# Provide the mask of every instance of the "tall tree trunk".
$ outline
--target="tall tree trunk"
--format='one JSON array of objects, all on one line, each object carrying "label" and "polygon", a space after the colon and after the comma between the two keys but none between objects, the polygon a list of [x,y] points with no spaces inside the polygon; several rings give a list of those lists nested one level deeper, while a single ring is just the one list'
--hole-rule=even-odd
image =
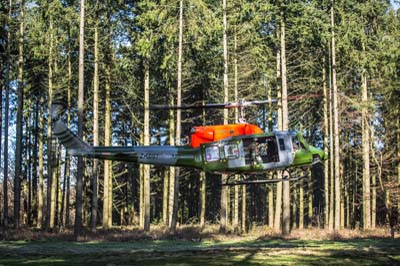
[{"label": "tall tree trunk", "polygon": [[[399,187],[400,185],[400,108],[398,108],[397,111],[397,165],[397,180]],[[397,201],[398,218],[399,216],[400,218],[400,196],[399,194]],[[389,198],[388,196],[387,198]]]},{"label": "tall tree trunk", "polygon": [[50,114],[51,107],[53,100],[53,50],[54,42],[53,44],[54,37],[53,24],[53,20],[50,15],[50,19],[49,32],[50,30],[49,43],[48,70],[48,108],[47,129],[47,201],[46,208],[47,206],[46,217],[46,228],[53,228],[54,224],[54,209],[51,209],[52,195],[52,189],[54,181],[53,178],[54,165],[53,164],[52,125],[52,117]]},{"label": "tall tree trunk", "polygon": [[[239,232],[239,188],[240,188],[239,186],[235,186],[234,189],[234,199],[233,222],[234,233],[238,234]],[[235,177],[237,181],[239,177],[237,174]]]},{"label": "tall tree trunk", "polygon": [[168,206],[169,180],[169,170],[167,169],[164,170],[163,187],[163,199],[162,216],[163,224],[167,226],[168,226]]},{"label": "tall tree trunk", "polygon": [[[377,203],[377,199],[376,180],[377,174],[376,172],[372,175],[371,180],[372,184],[371,203],[371,228],[374,229],[376,228],[376,221]],[[375,158],[374,141],[375,137],[374,136],[374,129],[373,125],[371,125],[370,134],[370,147],[372,156]],[[380,166],[379,163],[375,163],[377,164],[378,172],[379,174],[380,170],[379,171]]]},{"label": "tall tree trunk", "polygon": [[[226,12],[227,6],[226,0],[223,0],[223,50],[224,72],[223,77],[224,85],[223,83],[224,89],[224,102],[229,102],[228,85],[228,61],[227,30],[227,14]],[[220,215],[220,232],[225,233],[226,231],[228,215],[227,212],[227,187],[222,185],[221,190],[221,199],[220,206],[221,204]],[[224,109],[223,120],[223,124],[228,124],[228,109]],[[227,179],[227,175],[221,175],[221,183],[225,183]]]},{"label": "tall tree trunk", "polygon": [[[54,140],[51,133],[48,128],[48,161],[48,172],[47,179],[48,177],[47,187],[47,204],[46,227],[51,230],[54,226],[55,218],[55,191],[56,179],[55,181],[56,172],[55,157]],[[51,131],[51,118],[48,118],[48,127]]]},{"label": "tall tree trunk", "polygon": [[[65,208],[65,225],[70,225],[70,178],[71,180],[70,165],[71,157],[68,153],[68,150],[66,150],[66,154],[65,167],[66,188],[66,192],[65,201],[66,199]],[[67,78],[68,82],[67,93],[67,123],[68,127],[70,127],[71,115],[71,102],[72,80],[72,71],[71,52],[71,48],[69,44],[68,47],[68,74]],[[70,33],[68,33],[68,40],[70,40]]]},{"label": "tall tree trunk", "polygon": [[[70,220],[70,183],[71,177],[70,172],[70,168],[66,166],[67,172],[68,173],[66,176],[66,200],[65,221],[65,225],[67,226],[71,224]],[[69,156],[68,161],[69,163],[70,159],[70,155],[67,156]]]},{"label": "tall tree trunk", "polygon": [[342,180],[341,184],[341,188],[340,205],[340,228],[344,228],[345,225],[344,206],[345,185],[343,184],[346,184],[344,179],[343,168],[343,164],[341,164],[340,167],[340,180]]},{"label": "tall tree trunk", "polygon": [[20,225],[20,204],[22,172],[22,127],[23,105],[24,90],[23,81],[23,70],[24,48],[24,12],[25,4],[24,0],[20,0],[20,25],[18,43],[18,48],[19,52],[18,59],[18,86],[17,90],[18,98],[17,108],[16,135],[16,153],[14,187],[14,228],[18,229]]},{"label": "tall tree trunk", "polygon": [[[332,78],[332,66],[333,65],[329,64],[329,79],[330,83],[329,90],[329,106],[328,104],[329,110],[329,130],[330,142],[329,161],[329,165],[330,173],[329,171],[330,179],[330,187],[329,210],[329,222],[328,227],[331,232],[334,228],[334,209],[335,211],[334,190],[335,186],[334,185],[334,150],[333,117],[333,95],[332,82],[331,84]],[[331,62],[331,57],[332,49],[330,49],[330,60]]]},{"label": "tall tree trunk", "polygon": [[[291,219],[290,228],[298,228],[299,224],[296,215],[297,217],[297,210],[299,206],[300,208],[300,202],[298,202],[299,197],[298,188],[297,184],[295,184],[293,188],[293,190],[291,194],[291,209],[290,211],[293,218],[294,216],[294,219]],[[300,209],[299,212],[300,214]]]},{"label": "tall tree trunk", "polygon": [[38,208],[37,227],[39,228],[43,228],[44,224],[43,217],[43,204],[44,200],[43,181],[44,173],[43,175],[44,163],[44,139],[43,135],[44,125],[44,101],[43,96],[41,96],[40,103],[40,113],[38,133],[39,143],[39,155],[38,170],[39,174],[38,179]]},{"label": "tall tree trunk", "polygon": [[33,176],[32,183],[32,214],[33,224],[38,225],[37,217],[38,197],[38,153],[39,131],[39,115],[40,103],[36,98],[35,102],[34,115],[34,136],[33,151],[33,155],[32,176]]},{"label": "tall tree trunk", "polygon": [[[79,71],[78,94],[78,137],[83,138],[84,115],[84,111],[83,107],[84,101],[84,27],[85,5],[85,0],[80,0],[80,23],[79,46]],[[77,172],[76,195],[76,208],[75,217],[74,234],[75,238],[79,238],[81,234],[82,222],[82,208],[83,176],[83,170],[84,166],[82,157],[78,157]]]},{"label": "tall tree trunk", "polygon": [[[201,173],[200,171],[200,198],[201,202],[200,211],[200,225],[201,229],[204,229],[205,228],[206,218],[206,197],[207,193],[206,188],[206,174],[203,170]],[[206,124],[206,112],[204,108],[202,111],[202,125],[205,126]],[[204,94],[203,95],[203,104],[205,103]]]},{"label": "tall tree trunk", "polygon": [[304,170],[307,171],[308,177],[308,178],[307,182],[308,188],[307,187],[308,193],[308,202],[307,200],[308,206],[308,222],[307,227],[310,228],[312,227],[313,211],[313,190],[312,181],[312,177],[311,173],[308,172],[310,170]]},{"label": "tall tree trunk", "polygon": [[[169,191],[168,202],[169,200],[168,207],[168,227],[170,228],[172,227],[172,223],[171,219],[173,215],[174,197],[173,192],[174,192],[176,168],[174,167],[169,167]],[[169,110],[169,144],[172,146],[176,145],[175,144],[175,115],[173,110]],[[172,91],[170,91],[170,97],[169,101],[171,106],[174,105],[174,98],[172,95]]]},{"label": "tall tree trunk", "polygon": [[[140,216],[139,225],[140,229],[144,230],[144,181],[143,183],[144,177],[144,164],[140,164],[139,167],[139,172],[140,170],[139,177],[139,190],[140,188],[139,197],[139,212]],[[140,136],[140,143],[143,143],[143,133],[141,133]]]},{"label": "tall tree trunk", "polygon": [[[90,186],[90,182],[88,178],[89,174],[89,170],[87,166],[86,168],[86,161],[88,160],[87,158],[83,158],[83,164],[85,165],[83,169],[83,182],[82,195],[82,226],[89,226],[90,229],[89,212],[90,212],[89,203],[88,191]],[[84,136],[82,140],[86,141],[86,136]]]},{"label": "tall tree trunk", "polygon": [[[3,91],[6,85],[7,84],[3,83],[2,75],[4,66],[3,61],[2,59],[0,62],[0,87],[0,140],[2,139],[3,118]],[[7,183],[7,178],[3,178],[3,192],[7,192],[7,187],[5,190],[4,187],[6,187],[7,186],[6,181]],[[3,216],[4,217],[1,212],[4,211],[4,207],[2,207],[0,201],[0,206],[3,208],[1,209],[0,210],[0,219],[3,219],[0,221],[4,222]],[[1,167],[1,144],[2,146],[1,140],[0,142],[0,169]],[[3,204],[5,204],[4,200],[3,199]],[[3,166],[7,166],[6,164]],[[6,60],[8,60],[7,57]],[[0,193],[1,195],[1,191]],[[1,200],[1,196],[0,198]]]},{"label": "tall tree trunk", "polygon": [[[328,154],[328,137],[329,133],[328,112],[328,100],[327,81],[328,83],[326,72],[326,66],[325,57],[323,57],[322,75],[323,89],[323,108],[324,124],[323,128],[324,132],[324,136],[323,140],[324,150],[325,154]],[[329,225],[329,161],[325,159],[324,164],[324,223],[325,227]]]},{"label": "tall tree trunk", "polygon": [[[279,49],[278,48],[276,57],[277,71],[277,96],[278,100],[277,119],[277,125],[279,130],[282,130],[282,101],[281,80],[281,54]],[[282,182],[278,182],[276,186],[276,194],[275,209],[274,226],[274,230],[276,231],[280,231],[281,227],[281,223],[282,201]],[[282,174],[278,173],[278,178],[280,178]]]},{"label": "tall tree trunk", "polygon": [[[111,227],[112,223],[112,218],[110,214],[112,211],[112,196],[110,192],[112,189],[112,180],[110,174],[111,161],[107,160],[104,160],[104,168],[103,191],[103,208],[102,227],[105,229]],[[105,68],[106,75],[105,86],[105,108],[104,131],[104,146],[110,146],[112,133],[111,132],[111,88],[110,83],[111,75],[109,66],[107,65]]]},{"label": "tall tree trunk", "polygon": [[[349,227],[350,223],[350,218],[349,220],[350,214],[350,203],[349,205],[350,200],[349,189],[350,191],[350,186],[345,186],[347,185],[343,186],[344,190],[344,200],[346,205],[344,206],[345,212],[345,213],[344,217],[346,218],[345,221],[345,226],[348,227]],[[346,184],[350,183],[349,182],[349,176],[347,175],[343,176],[346,178]]]},{"label": "tall tree trunk", "polygon": [[200,171],[200,198],[201,202],[200,211],[200,226],[203,230],[205,226],[206,204],[206,174],[203,170],[201,173]]},{"label": "tall tree trunk", "polygon": [[68,155],[69,154],[65,153],[64,164],[64,175],[62,191],[61,200],[61,206],[60,213],[59,217],[60,217],[59,221],[59,225],[60,229],[63,229],[65,225],[65,217],[64,212],[65,214],[65,208],[67,184],[67,165]]},{"label": "tall tree trunk", "polygon": [[[363,69],[362,74],[362,109],[362,138],[363,160],[363,228],[368,230],[371,226],[371,208],[370,185],[370,160],[369,155],[370,151],[369,136],[369,122],[367,104],[368,106],[368,97],[367,78],[367,74],[365,69]],[[363,45],[364,54],[365,52],[364,43]]]},{"label": "tall tree trunk", "polygon": [[[113,219],[113,203],[114,205],[113,198],[113,180],[114,176],[113,167],[113,161],[110,161],[109,164],[109,186],[108,184],[109,192],[109,200],[108,207],[109,205],[108,212],[108,227],[110,228],[112,227]],[[112,144],[112,141],[111,142]]]},{"label": "tall tree trunk", "polygon": [[334,127],[333,125],[334,145],[334,167],[335,189],[335,208],[334,229],[339,231],[340,227],[340,204],[341,196],[340,173],[340,162],[339,151],[340,147],[339,138],[339,122],[338,105],[338,101],[336,75],[336,64],[335,41],[335,34],[334,30],[335,26],[334,17],[334,0],[331,0],[331,35],[332,69],[333,106],[333,119]]},{"label": "tall tree trunk", "polygon": [[[273,186],[267,186],[268,192],[267,191],[268,205],[268,223],[269,227],[274,228],[274,203]],[[268,90],[268,100],[270,101],[268,111],[269,109],[268,116],[268,130],[271,131],[273,130],[273,124],[272,109],[273,111],[272,102],[272,86],[270,86]],[[269,178],[271,179],[273,178],[273,174],[272,173],[268,173]]]},{"label": "tall tree trunk", "polygon": [[[144,81],[145,81],[144,86],[144,124],[143,145],[146,146],[150,145],[150,136],[149,131],[150,131],[149,108],[149,93],[150,89],[149,78],[150,80],[149,73],[149,62],[145,58],[144,67],[145,74]],[[149,232],[150,228],[150,165],[146,164],[147,165],[143,165],[143,179],[144,201],[144,230]]]},{"label": "tall tree trunk", "polygon": [[[234,27],[234,101],[238,103],[238,70],[237,41],[237,37],[236,24]],[[234,233],[238,234],[239,232],[239,191],[240,187],[238,186],[234,186],[234,206],[233,219],[233,223]],[[235,110],[235,123],[239,123],[239,111],[236,107]],[[239,175],[235,175],[235,179],[237,180],[239,179]]]},{"label": "tall tree trunk", "polygon": [[31,193],[32,175],[31,171],[32,167],[32,141],[31,143],[32,128],[30,116],[31,116],[31,99],[27,98],[25,105],[26,110],[23,115],[23,120],[25,120],[26,127],[25,148],[26,146],[25,165],[25,171],[24,176],[25,176],[23,184],[23,207],[24,205],[23,214],[24,212],[23,223],[26,225],[31,226],[31,203],[32,197]]},{"label": "tall tree trunk", "polygon": [[56,210],[57,216],[57,224],[58,228],[61,228],[62,224],[61,220],[62,218],[61,209],[63,208],[61,207],[62,201],[61,182],[61,177],[62,157],[62,148],[61,144],[58,144],[57,161],[57,175],[56,173],[57,187],[56,204],[57,212]]},{"label": "tall tree trunk", "polygon": [[[299,184],[299,229],[303,229],[304,227],[304,179],[300,179]],[[305,174],[304,172],[303,174]]]},{"label": "tall tree trunk", "polygon": [[[51,181],[52,179],[50,190],[51,195],[50,196],[50,224],[49,228],[53,228],[55,224],[56,220],[57,204],[57,189],[59,185],[58,169],[59,169],[58,165],[58,161],[59,155],[56,140],[52,136],[52,132],[51,129],[49,133],[51,137],[50,142],[52,152],[51,161],[51,176],[52,174]],[[53,78],[54,74],[57,75],[58,71],[57,56],[57,52],[53,52],[53,57],[52,55],[53,65],[53,70],[51,82],[52,82],[52,100],[54,96],[54,87]],[[58,46],[57,38],[54,38],[54,34],[52,29],[53,47],[56,50]],[[51,116],[51,104],[48,109],[49,111],[49,116]],[[52,123],[52,121],[49,122]]]},{"label": "tall tree trunk", "polygon": [[[94,33],[94,66],[93,89],[93,146],[99,146],[99,86],[98,63],[99,59],[98,48],[98,22],[96,22]],[[92,232],[96,232],[97,219],[98,203],[98,160],[94,158],[93,163],[92,197],[91,223],[91,228]],[[96,1],[96,15],[98,8],[98,1]]]},{"label": "tall tree trunk", "polygon": [[[170,207],[169,228],[171,234],[175,233],[176,227],[178,207],[179,185],[179,181],[180,169],[175,167],[175,174],[173,178],[171,175],[170,184]],[[182,68],[183,46],[183,0],[179,0],[179,34],[178,38],[179,40],[178,49],[177,82],[177,105],[179,106],[181,105],[182,85]],[[181,145],[181,110],[178,109],[176,119],[176,133],[175,137],[177,145]]]},{"label": "tall tree trunk", "polygon": [[[286,61],[286,54],[285,31],[285,26],[284,15],[282,11],[281,16],[280,38],[281,42],[281,75],[282,97],[282,130],[289,130],[289,122],[287,96],[287,84]],[[290,234],[290,184],[288,179],[283,182],[283,213],[282,234],[285,235]]]},{"label": "tall tree trunk", "polygon": [[355,168],[355,179],[353,184],[354,192],[353,190],[352,201],[352,215],[353,213],[352,221],[353,225],[355,225],[357,230],[358,228],[359,230],[359,226],[356,226],[356,204],[358,204],[357,199],[358,195],[358,166],[356,163]]},{"label": "tall tree trunk", "polygon": [[241,186],[242,188],[242,208],[241,213],[242,213],[241,230],[242,232],[246,232],[247,230],[246,214],[247,204],[246,200],[247,198],[247,191],[246,186],[245,184]]},{"label": "tall tree trunk", "polygon": [[[10,26],[11,25],[7,24],[8,28],[7,37],[6,58],[5,75],[4,83],[5,91],[5,107],[4,111],[5,115],[4,124],[4,160],[3,169],[4,173],[3,180],[3,195],[4,193],[3,200],[3,230],[6,231],[8,227],[8,184],[8,143],[9,121],[9,100],[10,102],[9,96],[10,88],[9,84],[10,68],[10,49],[11,31]],[[10,23],[12,16],[12,0],[9,0],[9,8],[8,23]]]}]

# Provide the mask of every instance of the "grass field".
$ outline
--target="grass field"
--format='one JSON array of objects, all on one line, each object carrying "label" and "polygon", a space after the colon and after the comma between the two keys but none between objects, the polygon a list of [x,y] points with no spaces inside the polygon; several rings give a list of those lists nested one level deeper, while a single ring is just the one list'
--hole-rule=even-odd
[{"label": "grass field", "polygon": [[[139,265],[143,266],[158,265],[180,266],[191,265],[327,265],[400,265],[400,239],[392,239],[384,237],[347,238],[333,239],[313,239],[312,235],[303,240],[297,237],[286,239],[268,236],[251,235],[243,237],[215,237],[194,240],[184,239],[174,240],[164,239],[152,240],[102,241],[97,240],[93,241],[77,242],[47,239],[43,240],[18,240],[14,241],[4,240],[0,242],[0,266],[11,265],[87,265],[100,266]],[[313,234],[314,230],[308,233]]]}]

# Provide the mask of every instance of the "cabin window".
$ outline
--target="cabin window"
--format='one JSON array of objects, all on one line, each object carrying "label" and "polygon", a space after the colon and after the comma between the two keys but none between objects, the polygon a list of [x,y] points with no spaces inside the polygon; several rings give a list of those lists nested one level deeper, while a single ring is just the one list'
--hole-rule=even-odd
[{"label": "cabin window", "polygon": [[239,156],[239,152],[238,145],[236,144],[229,144],[225,145],[225,154],[226,158],[231,159],[238,158]]},{"label": "cabin window", "polygon": [[210,147],[206,147],[205,151],[205,155],[206,161],[210,162],[214,161],[218,161],[220,159],[219,148],[218,146],[212,146]]},{"label": "cabin window", "polygon": [[279,142],[279,146],[281,151],[284,151],[285,150],[285,146],[284,139],[281,139],[280,137]]}]

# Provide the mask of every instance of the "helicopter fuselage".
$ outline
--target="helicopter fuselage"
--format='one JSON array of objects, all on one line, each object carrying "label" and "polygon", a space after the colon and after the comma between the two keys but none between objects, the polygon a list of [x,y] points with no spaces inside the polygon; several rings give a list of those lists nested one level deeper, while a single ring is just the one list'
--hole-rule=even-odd
[{"label": "helicopter fuselage", "polygon": [[133,161],[138,163],[169,166],[177,166],[197,168],[207,172],[222,173],[252,173],[263,172],[276,169],[283,169],[291,167],[312,164],[316,159],[323,160],[327,158],[326,154],[322,151],[307,144],[301,134],[291,131],[276,131],[266,133],[236,136],[213,142],[203,143],[197,149],[190,146],[141,146],[119,147],[91,147],[90,151],[85,154],[79,154],[79,150],[72,151],[72,154],[110,160]]},{"label": "helicopter fuselage", "polygon": [[[180,166],[200,169],[207,172],[222,173],[254,173],[312,164],[315,160],[324,160],[328,157],[323,151],[307,144],[301,134],[293,131],[278,131],[250,134],[255,131],[259,132],[256,126],[234,125],[226,132],[227,126],[211,126],[202,128],[216,130],[213,138],[204,138],[195,145],[191,144],[186,146],[168,146],[164,145],[150,146],[90,146],[68,129],[58,116],[54,115],[53,133],[66,148],[71,155],[110,160],[127,161],[148,164],[167,166]],[[240,132],[247,127],[247,131]],[[227,134],[231,136],[224,138]]]}]

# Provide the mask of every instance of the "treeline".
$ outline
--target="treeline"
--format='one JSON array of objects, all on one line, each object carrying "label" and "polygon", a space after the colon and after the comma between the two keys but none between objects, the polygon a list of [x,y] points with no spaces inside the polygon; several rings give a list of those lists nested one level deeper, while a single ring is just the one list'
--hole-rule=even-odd
[{"label": "treeline", "polygon": [[[400,159],[400,18],[388,1],[286,1],[204,0],[76,1],[9,0],[0,2],[0,12],[1,133],[2,188],[1,193],[1,223],[4,228],[26,226],[52,230],[75,225],[75,235],[80,236],[82,225],[95,231],[97,227],[109,228],[115,225],[136,225],[145,230],[150,230],[150,223],[164,223],[173,233],[177,224],[220,223],[221,231],[243,232],[253,225],[267,225],[285,234],[294,228],[317,226],[336,230],[344,227],[369,229],[381,225],[395,225],[399,207]],[[246,109],[248,122],[257,124],[266,130],[300,130],[309,142],[324,149],[329,156],[323,167],[317,165],[308,170],[298,169],[292,175],[302,175],[309,171],[309,178],[298,182],[286,182],[270,185],[225,187],[220,185],[227,177],[188,169],[142,166],[131,163],[101,161],[71,157],[52,135],[51,105],[53,101],[63,101],[66,106],[65,122],[87,142],[96,145],[185,145],[191,126],[236,122],[238,112],[225,110],[155,111],[149,112],[145,107],[151,104],[185,104],[243,100],[278,98],[279,104]]]}]

